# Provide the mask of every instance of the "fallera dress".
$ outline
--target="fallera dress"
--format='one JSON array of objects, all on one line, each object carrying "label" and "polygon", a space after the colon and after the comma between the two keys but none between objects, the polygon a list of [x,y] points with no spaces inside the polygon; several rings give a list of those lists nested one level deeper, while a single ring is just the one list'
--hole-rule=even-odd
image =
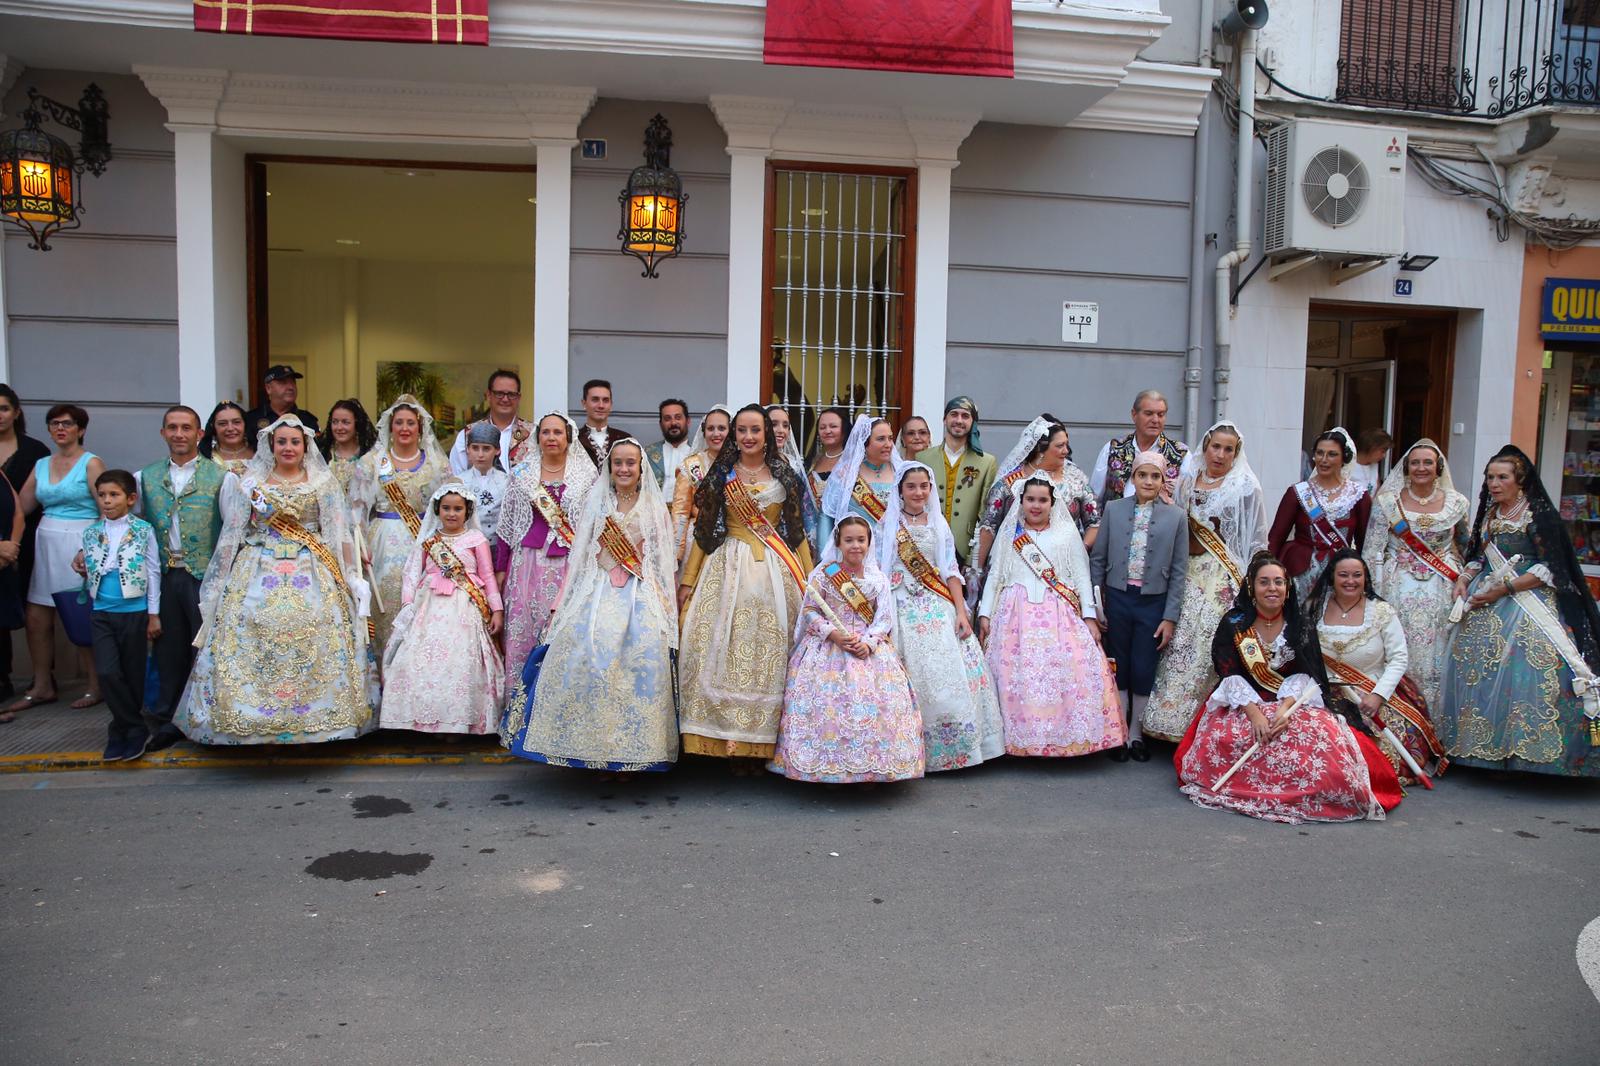
[{"label": "fallera dress", "polygon": [[[548,650],[531,658],[524,676],[527,698],[508,708],[504,739],[511,753],[534,762],[607,771],[662,771],[676,762],[679,740],[673,689],[671,652],[675,644],[676,608],[671,585],[676,563],[669,518],[660,516],[660,537],[647,536],[647,504],[642,498],[627,515],[612,511],[611,517],[639,554],[644,578],[627,571],[595,538],[580,531],[576,553],[594,557],[594,565],[576,566],[548,635]],[[651,551],[664,553],[665,559],[649,559]]]},{"label": "fallera dress", "polygon": [[[1571,632],[1561,615],[1549,564],[1555,549],[1536,535],[1530,508],[1516,522],[1493,516],[1487,523],[1487,538],[1518,575],[1537,574],[1543,583],[1536,588],[1466,612],[1450,643],[1442,676],[1442,706],[1436,727],[1453,764],[1565,776],[1600,777],[1600,746],[1592,741],[1582,699],[1573,693],[1573,668],[1522,603],[1530,597],[1570,640]],[[1466,560],[1469,570],[1480,566],[1468,587],[1469,596],[1497,578],[1486,547],[1478,558]]]},{"label": "fallera dress", "polygon": [[[698,543],[691,542],[682,580],[694,589],[684,611],[679,658],[680,720],[684,753],[722,756],[771,758],[776,743],[793,631],[801,600],[801,590],[783,562],[730,507],[726,512],[727,537],[708,556]],[[776,528],[787,493],[780,481],[764,479],[750,486],[754,503]],[[793,552],[805,573],[811,569],[810,550],[803,537]]]},{"label": "fallera dress", "polygon": [[[304,743],[348,739],[376,727],[379,695],[375,662],[353,599],[318,555],[269,526],[267,515],[249,503],[247,488],[231,479],[224,484],[223,514],[234,514],[220,541],[201,591],[207,627],[173,722],[190,740],[213,745]],[[355,545],[348,532],[348,504],[333,475],[325,472],[305,484],[260,486],[261,504],[292,514],[354,576]]]},{"label": "fallera dress", "polygon": [[1404,506],[1402,496],[1381,492],[1374,504],[1363,556],[1369,567],[1375,590],[1396,609],[1408,643],[1410,662],[1407,673],[1431,708],[1440,707],[1442,671],[1452,630],[1449,619],[1454,602],[1454,584],[1424,561],[1393,529],[1401,519],[1430,552],[1459,574],[1464,564],[1462,558],[1470,515],[1470,502],[1458,492],[1449,492],[1441,511],[1430,515]]},{"label": "fallera dress", "polygon": [[503,609],[494,576],[488,539],[473,527],[455,535],[424,532],[422,543],[412,554],[405,568],[402,589],[403,609],[396,622],[386,654],[380,721],[382,727],[436,733],[483,734],[496,731],[504,692],[504,667],[479,605],[440,567],[439,558],[450,559],[428,545],[435,535],[460,564],[463,578],[480,591],[490,612]]},{"label": "fallera dress", "polygon": [[[990,669],[975,635],[959,640],[955,633],[956,607],[920,580],[897,553],[890,579],[895,609],[894,644],[900,653],[922,721],[927,773],[970,767],[1005,754],[1004,725]],[[934,565],[941,556],[939,534],[949,539],[948,526],[939,531],[931,525],[904,527],[924,558]],[[947,557],[954,561],[953,541],[946,546]]]},{"label": "fallera dress", "polygon": [[1282,634],[1261,651],[1271,679],[1261,681],[1247,669],[1236,640],[1258,639],[1240,616],[1230,614],[1218,627],[1212,659],[1220,682],[1190,726],[1174,757],[1182,792],[1199,806],[1285,823],[1380,820],[1401,801],[1400,785],[1389,762],[1370,739],[1324,708],[1319,693],[1293,712],[1286,730],[1251,757],[1218,792],[1214,786],[1255,741],[1245,706],[1258,702],[1267,718],[1272,721],[1321,675],[1319,663],[1301,663]]},{"label": "fallera dress", "polygon": [[1108,661],[1080,611],[1092,612],[1093,597],[1087,558],[1075,528],[1059,503],[1048,529],[1028,531],[1051,565],[1059,582],[1076,594],[1080,607],[1075,607],[1023,564],[1011,546],[1018,506],[1014,501],[1012,516],[1003,524],[978,614],[992,620],[986,655],[995,682],[1004,721],[1006,753],[1016,756],[1074,757],[1125,745],[1126,730],[1115,680]]},{"label": "fallera dress", "polygon": [[[886,782],[918,778],[924,774],[922,719],[914,704],[906,672],[888,637],[895,615],[886,577],[872,565],[852,580],[873,611],[869,621],[840,592],[826,574],[831,564],[813,569],[808,582],[811,592],[800,622],[801,631],[789,661],[780,730],[770,769],[794,780],[828,783]],[[836,626],[814,602],[821,598],[849,633],[873,643],[872,653],[862,660],[828,639]]]}]

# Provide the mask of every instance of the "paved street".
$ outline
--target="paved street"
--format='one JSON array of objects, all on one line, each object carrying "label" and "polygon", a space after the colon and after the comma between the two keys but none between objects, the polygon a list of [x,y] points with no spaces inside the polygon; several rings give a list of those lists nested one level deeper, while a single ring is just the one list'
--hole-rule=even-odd
[{"label": "paved street", "polygon": [[1600,914],[1600,784],[1452,772],[1434,793],[1414,793],[1388,823],[1291,827],[1197,809],[1176,793],[1169,766],[1014,761],[865,793],[735,777],[707,762],[628,784],[533,766],[64,773],[0,778],[0,932],[6,976],[0,1009],[6,1063],[64,1063],[748,1063],[752,1062],[1021,1063],[1592,1063],[1600,1043],[1600,1009],[1574,956],[1581,929]]}]

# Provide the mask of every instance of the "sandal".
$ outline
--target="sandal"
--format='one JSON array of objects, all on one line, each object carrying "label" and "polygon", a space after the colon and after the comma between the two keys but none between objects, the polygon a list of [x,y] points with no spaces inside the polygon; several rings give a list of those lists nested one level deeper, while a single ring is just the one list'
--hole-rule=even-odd
[{"label": "sandal", "polygon": [[12,720],[16,713],[30,709],[55,703],[59,698],[58,694],[53,693],[48,697],[25,694],[8,705],[4,709],[4,713],[10,716],[2,720],[7,721]]},{"label": "sandal", "polygon": [[93,693],[85,693],[84,695],[70,704],[70,708],[81,710],[93,708],[103,702],[103,698]]}]

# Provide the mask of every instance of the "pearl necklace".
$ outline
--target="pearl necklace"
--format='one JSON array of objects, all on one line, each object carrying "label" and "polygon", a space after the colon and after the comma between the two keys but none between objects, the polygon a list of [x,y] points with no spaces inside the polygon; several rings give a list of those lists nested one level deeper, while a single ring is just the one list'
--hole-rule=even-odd
[{"label": "pearl necklace", "polygon": [[418,460],[422,454],[420,449],[409,456],[403,457],[397,454],[391,449],[390,456],[393,463],[400,464],[407,464],[412,463]]},{"label": "pearl necklace", "polygon": [[1427,507],[1432,505],[1441,496],[1441,491],[1435,482],[1435,487],[1427,497],[1419,497],[1408,483],[1404,490],[1406,495],[1410,497],[1417,506],[1422,507]]},{"label": "pearl necklace", "polygon": [[1528,507],[1528,500],[1525,494],[1520,494],[1509,510],[1503,505],[1497,505],[1497,512],[1500,519],[1507,522],[1514,523],[1520,519]]}]

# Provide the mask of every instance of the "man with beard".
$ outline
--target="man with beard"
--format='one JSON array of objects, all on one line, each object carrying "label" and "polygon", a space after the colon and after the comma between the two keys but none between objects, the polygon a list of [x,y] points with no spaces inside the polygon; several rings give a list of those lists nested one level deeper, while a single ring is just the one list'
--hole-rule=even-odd
[{"label": "man with beard", "polygon": [[929,467],[934,476],[935,494],[953,534],[958,560],[965,567],[967,549],[980,514],[997,474],[997,458],[983,452],[979,444],[978,411],[970,397],[960,396],[950,400],[945,407],[943,441],[917,454],[916,460]]},{"label": "man with beard", "polygon": [[664,499],[671,500],[678,466],[690,453],[689,428],[689,409],[682,399],[670,398],[662,401],[658,406],[658,420],[663,439],[646,447],[646,458],[661,487]]}]

